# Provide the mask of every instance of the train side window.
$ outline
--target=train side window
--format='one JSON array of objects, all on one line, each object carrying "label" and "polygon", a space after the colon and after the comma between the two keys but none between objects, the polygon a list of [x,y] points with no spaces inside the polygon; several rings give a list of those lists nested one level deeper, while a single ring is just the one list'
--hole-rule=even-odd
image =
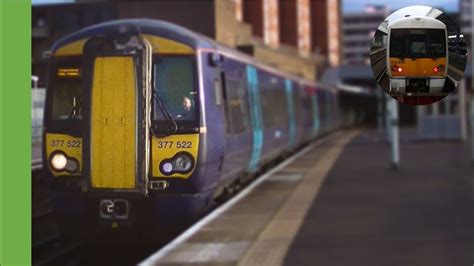
[{"label": "train side window", "polygon": [[227,100],[226,83],[225,81],[226,79],[225,73],[222,70],[221,73],[221,77],[220,75],[222,87],[222,97],[225,102]]},{"label": "train side window", "polygon": [[287,104],[287,98],[286,93],[283,88],[275,91],[275,101],[276,109],[278,110],[278,114],[276,117],[276,123],[280,126],[284,127],[287,125],[289,117],[288,109]]},{"label": "train side window", "polygon": [[222,104],[223,96],[223,91],[225,91],[224,84],[220,78],[216,78],[215,80],[214,78],[214,91],[215,103],[216,105],[220,105]]},{"label": "train side window", "polygon": [[272,109],[272,103],[271,101],[275,98],[270,95],[274,93],[267,88],[265,88],[261,93],[261,103],[263,114],[263,120],[264,126],[265,128],[269,128],[273,126],[274,124],[274,116],[271,111]]},{"label": "train side window", "polygon": [[245,131],[250,128],[249,114],[248,109],[249,108],[247,100],[247,96],[246,92],[247,92],[246,82],[243,82],[241,78],[241,82],[239,82],[238,93],[239,98],[241,101],[241,106],[240,104],[241,112],[241,117],[243,129],[243,131]]},{"label": "train side window", "polygon": [[226,76],[225,82],[226,96],[226,100],[228,123],[227,132],[230,134],[239,134],[245,131],[248,127],[248,123],[246,120],[248,116],[247,111],[247,107],[245,99],[245,92],[241,80],[237,80],[227,77]]},{"label": "train side window", "polygon": [[301,112],[300,98],[300,90],[299,92],[300,87],[295,83],[294,82],[293,93],[293,104],[295,119],[296,123],[299,124],[301,120],[302,116]]}]

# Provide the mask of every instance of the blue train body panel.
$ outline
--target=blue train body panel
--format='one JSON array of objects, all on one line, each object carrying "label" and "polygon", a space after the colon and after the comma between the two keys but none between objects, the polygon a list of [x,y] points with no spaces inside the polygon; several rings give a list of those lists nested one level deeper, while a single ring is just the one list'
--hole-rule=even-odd
[{"label": "blue train body panel", "polygon": [[257,170],[261,155],[263,143],[263,121],[261,107],[260,93],[256,68],[253,66],[247,66],[247,79],[249,91],[250,106],[251,112],[252,129],[253,133],[252,148],[252,153],[248,168],[249,172],[254,172]]}]

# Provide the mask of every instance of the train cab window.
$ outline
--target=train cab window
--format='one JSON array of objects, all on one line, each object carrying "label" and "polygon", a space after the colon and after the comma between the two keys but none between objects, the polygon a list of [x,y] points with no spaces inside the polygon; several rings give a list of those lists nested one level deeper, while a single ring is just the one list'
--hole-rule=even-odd
[{"label": "train cab window", "polygon": [[82,77],[80,60],[74,59],[68,59],[64,60],[62,59],[55,63],[56,66],[53,68],[51,88],[52,90],[52,102],[50,120],[82,120]]},{"label": "train cab window", "polygon": [[[198,109],[196,105],[198,100],[195,83],[195,66],[194,59],[189,56],[168,56],[164,57],[157,57],[154,61],[154,92],[162,102],[166,110],[176,122],[179,129],[192,129],[198,126],[197,111]],[[165,128],[167,123],[158,123],[161,121],[166,120],[165,115],[156,102],[153,106],[153,118],[157,123],[159,129],[162,124]]]},{"label": "train cab window", "polygon": [[390,42],[390,57],[407,58],[429,58],[446,57],[446,37],[444,29],[394,29],[391,31]]},{"label": "train cab window", "polygon": [[425,40],[425,36],[422,34],[412,34],[411,38],[411,42],[409,47],[410,51],[409,51],[411,55],[418,55],[425,54],[427,51]]},{"label": "train cab window", "polygon": [[429,34],[428,36],[429,40],[428,42],[429,44],[429,49],[432,57],[445,57],[446,51],[446,39],[445,30],[434,29],[432,30],[428,30]]}]

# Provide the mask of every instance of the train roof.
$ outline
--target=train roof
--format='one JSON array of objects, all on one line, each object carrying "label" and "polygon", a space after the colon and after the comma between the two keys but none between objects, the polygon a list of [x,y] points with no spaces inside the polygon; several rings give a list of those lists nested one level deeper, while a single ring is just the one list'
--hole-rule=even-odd
[{"label": "train roof", "polygon": [[408,16],[410,17],[405,17],[398,19],[388,25],[389,29],[406,28],[427,28],[442,29],[446,29],[446,25],[442,22],[436,19],[428,17],[422,16]]},{"label": "train roof", "polygon": [[146,34],[155,35],[166,38],[188,45],[196,50],[200,49],[211,50],[224,54],[224,55],[255,66],[261,69],[296,81],[307,86],[317,86],[322,88],[327,87],[322,84],[318,84],[314,81],[308,80],[298,76],[287,73],[258,61],[253,57],[220,43],[206,36],[170,22],[152,19],[142,18],[138,19],[122,19],[105,22],[93,25],[66,36],[60,39],[52,46],[52,54],[59,48],[67,44],[92,36],[97,36],[109,34],[114,32],[118,33],[126,30],[138,32],[142,34]]},{"label": "train roof", "polygon": [[90,26],[59,39],[52,47],[52,52],[64,45],[91,36],[104,35],[111,32],[121,32],[125,30],[129,30],[131,31],[135,30],[143,34],[147,34],[156,35],[183,43],[192,47],[195,49],[204,48],[214,48],[213,41],[200,34],[178,25],[164,21],[144,18],[142,19],[123,19],[110,21],[97,24]]}]

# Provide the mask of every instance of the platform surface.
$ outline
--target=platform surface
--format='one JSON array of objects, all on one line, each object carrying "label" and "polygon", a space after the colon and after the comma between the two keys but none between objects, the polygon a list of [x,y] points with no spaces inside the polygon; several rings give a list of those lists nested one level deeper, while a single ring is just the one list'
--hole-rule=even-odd
[{"label": "platform surface", "polygon": [[397,171],[390,169],[390,146],[373,131],[350,130],[336,133],[310,148],[292,161],[270,173],[243,197],[201,226],[191,229],[187,236],[144,260],[145,265],[346,265],[376,266],[391,265],[471,265],[473,220],[471,216],[473,168],[470,163],[469,144],[458,142],[429,142],[417,141],[413,131],[401,131],[401,168]]}]

